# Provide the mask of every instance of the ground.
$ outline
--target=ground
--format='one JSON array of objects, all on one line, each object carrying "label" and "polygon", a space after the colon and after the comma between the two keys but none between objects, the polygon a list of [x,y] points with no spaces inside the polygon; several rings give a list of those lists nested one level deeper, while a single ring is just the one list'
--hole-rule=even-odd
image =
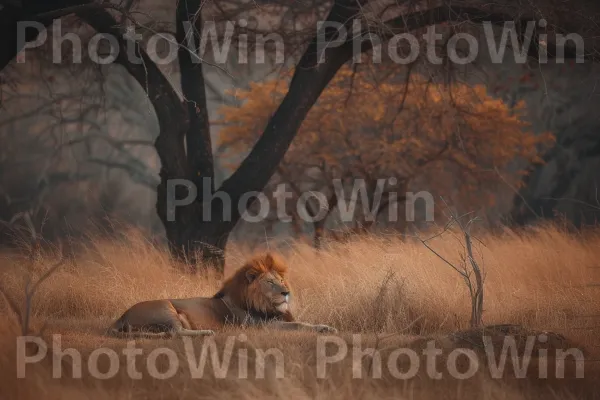
[{"label": "ground", "polygon": [[[191,276],[174,269],[166,252],[132,230],[118,238],[87,241],[38,288],[31,305],[31,336],[41,336],[43,342],[25,344],[18,322],[5,302],[0,300],[0,312],[5,323],[0,326],[0,367],[4,374],[0,389],[0,398],[15,399],[142,399],[283,398],[352,399],[411,398],[422,399],[562,399],[599,398],[600,342],[596,329],[600,321],[600,272],[600,236],[597,231],[571,235],[553,226],[521,234],[509,232],[479,235],[475,255],[485,270],[484,325],[511,324],[486,331],[498,352],[507,337],[515,339],[521,356],[527,352],[527,334],[532,339],[531,362],[521,379],[510,363],[498,377],[491,373],[480,330],[469,329],[470,303],[463,279],[419,242],[392,236],[363,237],[347,243],[329,244],[320,253],[302,243],[268,243],[279,248],[289,263],[295,313],[298,320],[331,325],[340,330],[338,335],[260,330],[225,330],[213,338],[175,339],[140,339],[134,342],[104,336],[104,330],[132,303],[153,298],[205,296],[215,294],[220,282],[210,276]],[[22,305],[28,276],[39,277],[58,258],[50,251],[32,261],[7,250],[0,257],[0,281],[8,297]],[[460,263],[461,238],[447,234],[429,244],[452,263]],[[235,245],[228,249],[226,275],[242,264],[251,251]],[[557,350],[577,350],[585,357],[581,366],[570,356],[562,364],[556,360]],[[23,353],[32,358],[42,345],[51,347],[40,360],[19,366]],[[431,367],[423,351],[430,344],[443,351]],[[139,352],[134,365],[128,362],[127,348]],[[230,367],[219,370],[220,362],[230,355]],[[98,348],[116,352],[112,366],[110,355],[99,353]],[[466,379],[458,379],[474,365],[479,367]],[[204,353],[207,369],[195,368]],[[377,355],[360,357],[371,348]],[[463,349],[463,355],[453,352],[457,348]],[[211,354],[219,358],[212,364]],[[432,372],[442,373],[440,380]],[[468,354],[477,357],[469,362]]]}]

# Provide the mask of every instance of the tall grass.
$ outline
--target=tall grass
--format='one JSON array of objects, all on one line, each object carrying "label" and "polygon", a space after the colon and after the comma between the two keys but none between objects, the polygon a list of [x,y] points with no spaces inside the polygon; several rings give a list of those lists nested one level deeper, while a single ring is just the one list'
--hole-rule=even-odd
[{"label": "tall grass", "polygon": [[[470,300],[463,279],[420,243],[393,236],[371,236],[344,243],[328,243],[320,253],[302,243],[268,243],[284,255],[289,265],[295,312],[299,320],[336,326],[343,336],[363,332],[373,338],[399,334],[395,340],[406,343],[418,336],[438,337],[469,326]],[[8,322],[0,327],[0,361],[6,393],[25,399],[38,397],[42,392],[44,398],[176,398],[475,398],[546,398],[541,394],[554,393],[556,397],[582,396],[571,392],[559,393],[562,387],[529,380],[516,386],[478,375],[468,382],[455,382],[447,379],[427,383],[380,380],[350,380],[351,368],[335,370],[330,381],[320,381],[314,378],[314,336],[309,334],[252,332],[250,340],[256,346],[274,343],[282,348],[292,364],[290,376],[282,380],[243,381],[226,379],[193,381],[179,376],[173,381],[157,382],[150,380],[132,381],[123,373],[109,381],[51,379],[51,365],[42,363],[31,367],[29,378],[23,382],[14,380],[16,324],[10,322],[8,307],[0,301],[0,311]],[[594,326],[600,324],[600,289],[589,285],[600,280],[600,235],[590,231],[584,237],[568,234],[551,225],[520,236],[511,232],[483,235],[476,247],[476,254],[485,274],[484,324],[520,324],[532,329],[553,331],[566,336],[593,353],[597,349],[598,341]],[[48,323],[47,333],[62,333],[65,342],[85,352],[101,345],[123,347],[124,343],[101,336],[104,329],[128,307],[139,301],[158,298],[209,296],[216,292],[220,282],[212,276],[191,276],[180,272],[171,262],[165,250],[154,245],[138,232],[130,230],[117,240],[98,239],[89,243],[43,283],[33,299],[32,316],[34,328]],[[8,252],[0,256],[0,282],[9,296],[15,299],[22,298],[24,280],[27,275],[39,276],[58,256],[49,253],[33,263]],[[451,235],[432,240],[429,244],[450,261],[459,259],[461,246]],[[256,250],[234,245],[228,249],[225,274],[229,274]],[[582,385],[564,388],[568,391],[581,389]],[[155,342],[149,341],[144,346],[156,346]],[[176,349],[181,344],[169,342]]]}]

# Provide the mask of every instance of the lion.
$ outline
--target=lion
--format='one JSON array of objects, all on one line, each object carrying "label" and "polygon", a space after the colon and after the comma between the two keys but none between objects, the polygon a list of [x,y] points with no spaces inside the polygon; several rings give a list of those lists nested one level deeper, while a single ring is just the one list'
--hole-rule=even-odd
[{"label": "lion", "polygon": [[273,328],[281,330],[302,330],[323,333],[337,333],[337,329],[326,325],[316,325],[295,321],[290,308],[291,290],[286,278],[287,266],[278,256],[268,252],[251,259],[226,280],[219,291],[212,297],[152,300],[137,303],[124,312],[120,318],[109,328],[109,334],[120,336],[203,336],[214,335],[215,331],[228,324],[241,327],[249,326]]}]

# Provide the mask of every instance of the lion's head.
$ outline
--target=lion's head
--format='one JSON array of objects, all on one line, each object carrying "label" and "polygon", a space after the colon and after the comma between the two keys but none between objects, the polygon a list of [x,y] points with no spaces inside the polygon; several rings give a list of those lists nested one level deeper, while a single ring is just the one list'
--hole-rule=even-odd
[{"label": "lion's head", "polygon": [[271,253],[267,253],[252,258],[225,281],[221,289],[214,297],[222,297],[227,295],[235,305],[243,309],[257,312],[268,315],[282,316],[287,320],[292,320],[290,306],[291,288],[286,279],[287,267],[281,258]]}]

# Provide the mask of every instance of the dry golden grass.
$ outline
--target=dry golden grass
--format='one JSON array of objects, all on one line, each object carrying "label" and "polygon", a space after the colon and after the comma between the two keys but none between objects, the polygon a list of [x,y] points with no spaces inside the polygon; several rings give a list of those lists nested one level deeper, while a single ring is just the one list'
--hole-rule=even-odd
[{"label": "dry golden grass", "polygon": [[[43,335],[49,344],[53,333],[62,333],[62,348],[73,347],[83,352],[84,379],[69,378],[69,357],[63,358],[65,378],[52,378],[52,356],[28,366],[26,379],[16,379],[16,339],[20,331],[4,302],[0,300],[0,312],[6,322],[0,326],[0,367],[3,372],[0,394],[1,399],[82,399],[149,398],[172,399],[224,398],[239,399],[267,398],[370,399],[388,398],[449,399],[509,399],[594,398],[597,387],[593,376],[598,373],[598,335],[594,326],[600,325],[600,289],[589,285],[600,280],[600,234],[587,232],[585,238],[569,235],[551,226],[521,236],[507,232],[501,235],[483,235],[477,254],[486,274],[484,309],[484,324],[521,324],[531,329],[552,331],[563,335],[586,351],[585,379],[537,379],[535,368],[528,379],[492,379],[484,370],[464,382],[447,376],[440,380],[431,379],[421,369],[415,378],[405,381],[384,374],[381,379],[352,379],[352,357],[328,367],[329,378],[323,380],[316,377],[316,334],[246,330],[247,343],[237,343],[235,348],[280,348],[286,357],[284,378],[275,378],[268,367],[266,379],[236,379],[233,373],[225,379],[218,379],[208,373],[201,379],[191,379],[182,340],[140,340],[136,343],[147,354],[153,347],[166,346],[175,350],[182,361],[181,371],[168,380],[154,380],[146,375],[140,380],[131,379],[127,374],[124,357],[120,357],[121,367],[115,377],[100,381],[86,374],[85,361],[94,348],[106,346],[121,352],[127,341],[103,336],[103,331],[132,303],[153,298],[211,296],[220,284],[211,276],[190,276],[177,272],[164,251],[151,244],[135,231],[126,232],[118,241],[95,240],[43,283],[34,298],[32,309],[33,329],[48,323]],[[329,324],[338,328],[343,339],[350,342],[354,333],[363,333],[363,347],[376,347],[385,354],[402,345],[417,349],[424,343],[418,338],[435,338],[442,346],[448,333],[468,328],[470,304],[465,285],[459,276],[419,242],[403,242],[398,238],[373,236],[342,244],[331,244],[319,253],[301,243],[280,243],[278,247],[289,262],[297,318],[308,322]],[[38,276],[56,260],[51,253],[31,264],[17,254],[0,254],[0,282],[10,297],[21,300],[26,275]],[[457,261],[462,245],[451,236],[444,236],[429,243],[441,254],[453,261]],[[233,246],[228,251],[226,275],[239,265],[251,254],[249,249]],[[241,333],[229,330],[214,338],[221,350],[228,336]],[[204,340],[194,338],[194,346],[199,349]]]}]

